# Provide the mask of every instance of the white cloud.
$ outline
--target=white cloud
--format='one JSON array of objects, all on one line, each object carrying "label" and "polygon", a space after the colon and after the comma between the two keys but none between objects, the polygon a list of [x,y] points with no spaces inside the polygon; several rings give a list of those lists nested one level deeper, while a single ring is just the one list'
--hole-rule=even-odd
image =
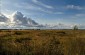
[{"label": "white cloud", "polygon": [[80,17],[84,16],[85,18],[85,14],[77,14],[74,16]]},{"label": "white cloud", "polygon": [[65,14],[62,12],[57,12],[54,14]]},{"label": "white cloud", "polygon": [[[6,17],[4,15],[1,15],[0,17],[3,17],[0,19],[1,21],[0,21],[0,26],[2,28],[4,27],[4,28],[8,28],[9,29],[9,28],[12,28],[12,29],[14,28],[15,29],[15,28],[27,28],[27,27],[31,27],[30,29],[34,28],[34,29],[41,28],[41,29],[50,29],[50,28],[54,28],[57,29],[59,27],[61,29],[61,27],[64,28],[66,27],[67,28],[67,26],[64,26],[64,25],[59,25],[58,27],[57,26],[51,26],[50,25],[48,26],[48,25],[45,26],[45,25],[40,25],[40,24],[38,24],[38,23],[31,19],[24,16],[21,12],[18,12],[18,11],[15,12],[12,15],[11,14],[9,18]],[[9,20],[9,22],[4,22]],[[2,20],[2,19],[4,19]],[[6,20],[4,21],[4,20]],[[3,21],[3,22],[2,22]]]},{"label": "white cloud", "polygon": [[37,0],[32,0],[33,2],[46,8],[53,9],[53,7],[49,5],[47,5]]},{"label": "white cloud", "polygon": [[56,12],[49,10],[44,9],[40,9],[40,11],[50,14],[65,14],[62,12],[58,12],[60,11]]},{"label": "white cloud", "polygon": [[37,23],[33,20],[24,16],[21,12],[16,11],[16,13],[15,11],[12,15],[12,17],[11,21],[16,24],[26,25],[30,26],[34,26],[39,24]]},{"label": "white cloud", "polygon": [[[33,20],[24,16],[22,13],[17,11],[18,12],[14,12],[9,19],[5,16],[4,15],[0,15],[0,17],[3,17],[1,18],[0,19],[0,28],[4,28],[2,27],[10,29],[8,28],[15,28],[13,29],[18,28],[22,28],[20,29],[24,28],[28,28],[33,29],[31,28],[36,29],[38,28],[43,29],[70,29],[74,27],[76,25],[80,28],[85,28],[85,25],[75,24],[66,24],[62,23],[64,24],[60,23],[55,25],[41,25],[36,22]],[[10,20],[9,22],[7,21]],[[78,14],[78,16],[79,16],[79,15]],[[13,22],[13,23],[12,24],[12,22]]]},{"label": "white cloud", "polygon": [[[17,4],[16,2],[15,6],[19,8],[24,9],[36,11],[40,11],[50,14],[65,14],[62,12],[54,12],[51,10],[45,9],[38,6],[31,4],[25,3]],[[35,2],[37,2],[36,0]]]},{"label": "white cloud", "polygon": [[72,16],[69,17],[75,19],[80,19],[80,18],[84,19],[85,15],[85,14],[79,13],[80,14],[76,14]]},{"label": "white cloud", "polygon": [[80,10],[85,9],[84,7],[82,7],[74,5],[68,5],[67,4],[66,9],[75,9]]},{"label": "white cloud", "polygon": [[0,14],[0,22],[8,22],[8,18],[2,14]]},{"label": "white cloud", "polygon": [[38,10],[40,11],[44,8],[41,8],[33,4],[25,3],[16,3],[14,6],[20,9],[24,9],[31,10],[35,10],[33,11]]},{"label": "white cloud", "polygon": [[11,21],[19,24],[19,23],[22,24],[22,23],[26,23],[26,19],[24,19],[23,14],[20,12],[17,11],[12,14],[12,18]]}]

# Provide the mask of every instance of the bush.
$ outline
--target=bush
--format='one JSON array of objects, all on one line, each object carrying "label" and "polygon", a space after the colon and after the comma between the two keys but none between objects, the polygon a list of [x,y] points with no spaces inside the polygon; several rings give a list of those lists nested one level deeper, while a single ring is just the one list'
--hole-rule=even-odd
[{"label": "bush", "polygon": [[74,30],[78,30],[78,26],[76,24],[73,28]]},{"label": "bush", "polygon": [[24,33],[20,32],[17,32],[19,31],[15,32],[16,35],[20,35]]}]

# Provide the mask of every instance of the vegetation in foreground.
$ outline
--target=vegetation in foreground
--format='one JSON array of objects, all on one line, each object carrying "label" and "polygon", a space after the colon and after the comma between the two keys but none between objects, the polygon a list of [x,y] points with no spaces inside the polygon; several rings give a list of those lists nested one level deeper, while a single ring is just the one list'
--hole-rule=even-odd
[{"label": "vegetation in foreground", "polygon": [[0,55],[85,55],[85,30],[0,30]]}]

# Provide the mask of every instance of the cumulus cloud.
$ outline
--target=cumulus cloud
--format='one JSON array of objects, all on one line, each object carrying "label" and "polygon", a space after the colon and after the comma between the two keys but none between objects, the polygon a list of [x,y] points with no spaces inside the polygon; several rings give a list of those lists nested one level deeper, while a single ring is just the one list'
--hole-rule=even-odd
[{"label": "cumulus cloud", "polygon": [[26,17],[20,12],[17,11],[13,13],[12,16],[11,22],[12,22],[16,24],[21,25],[33,26],[38,25],[38,23],[31,19]]},{"label": "cumulus cloud", "polygon": [[33,20],[29,18],[27,20],[29,21],[27,23],[31,25],[40,25],[38,23]]},{"label": "cumulus cloud", "polygon": [[0,14],[0,22],[8,22],[8,18],[2,14]]},{"label": "cumulus cloud", "polygon": [[85,28],[85,25],[81,25],[75,24],[73,25],[72,23],[72,25],[68,24],[64,24],[60,23],[56,25],[43,25],[45,24],[41,25],[39,24],[30,18],[26,17],[20,12],[17,11],[13,13],[10,18],[8,18],[2,14],[0,16],[0,30],[2,28],[6,29],[4,28],[11,29],[17,29],[15,28],[22,29],[26,29],[24,28],[29,29],[71,29],[75,26],[74,25],[76,25],[80,28],[82,29]]},{"label": "cumulus cloud", "polygon": [[16,11],[16,13],[15,11],[12,15],[12,20],[11,21],[16,23],[19,24],[27,24],[26,21],[27,23],[26,19],[21,12]]},{"label": "cumulus cloud", "polygon": [[[25,28],[30,27],[34,29],[36,28],[37,30],[37,28],[40,29],[48,29],[53,28],[57,29],[59,26],[60,29],[60,26],[65,27],[67,26],[63,25],[58,25],[58,26],[57,28],[57,25],[53,26],[49,25],[41,25],[36,22],[30,18],[26,17],[20,12],[17,11],[15,12],[11,15],[9,16],[12,16],[8,18],[3,15],[0,16],[1,17],[3,18],[0,18],[0,22],[4,22],[5,23],[0,23],[0,27],[5,27],[9,29],[10,27],[10,29],[19,28]],[[10,20],[9,21],[9,22],[6,21]]]}]

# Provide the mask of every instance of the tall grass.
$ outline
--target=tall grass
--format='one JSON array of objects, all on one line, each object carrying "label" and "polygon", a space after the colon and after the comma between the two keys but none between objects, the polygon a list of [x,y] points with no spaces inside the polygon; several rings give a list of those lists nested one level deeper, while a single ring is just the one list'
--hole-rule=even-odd
[{"label": "tall grass", "polygon": [[85,33],[84,35],[85,30],[81,31],[83,30],[75,30],[75,33],[74,30],[7,30],[9,31],[5,30],[1,30],[3,31],[0,31],[0,35],[1,33],[0,38],[0,55],[85,55]]}]

